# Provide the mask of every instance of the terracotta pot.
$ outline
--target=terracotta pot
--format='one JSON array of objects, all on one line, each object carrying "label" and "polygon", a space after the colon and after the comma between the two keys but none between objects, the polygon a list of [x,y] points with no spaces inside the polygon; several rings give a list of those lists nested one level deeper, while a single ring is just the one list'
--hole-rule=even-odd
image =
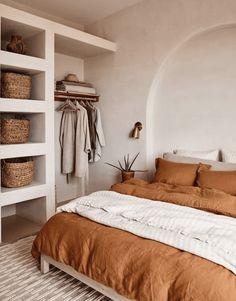
[{"label": "terracotta pot", "polygon": [[131,180],[129,179],[134,178],[135,172],[133,171],[123,171],[121,172],[122,178],[122,182],[126,181],[127,180]]},{"label": "terracotta pot", "polygon": [[6,48],[7,50],[7,51],[21,54],[25,54],[26,48],[25,44],[22,40],[22,37],[17,35],[13,35],[12,34],[11,39]]}]

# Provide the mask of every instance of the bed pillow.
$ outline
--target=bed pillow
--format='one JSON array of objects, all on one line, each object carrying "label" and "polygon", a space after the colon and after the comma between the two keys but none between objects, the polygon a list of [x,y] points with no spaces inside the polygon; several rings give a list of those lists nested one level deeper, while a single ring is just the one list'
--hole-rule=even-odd
[{"label": "bed pillow", "polygon": [[221,151],[222,161],[225,162],[236,163],[236,151],[231,151],[223,150]]},{"label": "bed pillow", "polygon": [[191,151],[178,149],[174,151],[174,154],[187,157],[193,157],[208,160],[218,161],[219,159],[219,150],[205,151]]},{"label": "bed pillow", "polygon": [[235,171],[236,169],[236,164],[232,163],[219,162],[217,161],[207,160],[196,158],[181,156],[176,155],[172,153],[165,153],[164,155],[163,153],[163,158],[167,160],[172,162],[183,163],[200,163],[207,164],[211,165],[211,166],[210,170],[229,171]]},{"label": "bed pillow", "polygon": [[236,195],[236,171],[218,171],[202,170],[198,172],[197,183],[197,185],[202,188],[211,188],[223,191],[227,193],[232,195]]},{"label": "bed pillow", "polygon": [[179,163],[171,162],[157,157],[156,162],[156,171],[154,179],[154,182],[158,182],[176,185],[189,186],[193,186],[195,182],[198,171],[202,170],[206,170],[209,169],[210,165],[198,164]]}]

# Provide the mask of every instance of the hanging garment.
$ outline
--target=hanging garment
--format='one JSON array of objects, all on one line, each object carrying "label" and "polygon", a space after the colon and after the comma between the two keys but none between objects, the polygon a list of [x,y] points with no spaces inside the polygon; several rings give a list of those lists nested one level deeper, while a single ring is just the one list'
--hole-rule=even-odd
[{"label": "hanging garment", "polygon": [[87,112],[89,128],[90,135],[91,151],[89,155],[89,161],[92,160],[92,162],[94,161],[96,145],[96,128],[97,110],[93,107],[92,107],[87,104],[86,103],[85,108]]},{"label": "hanging garment", "polygon": [[60,137],[59,137],[61,148],[61,172],[64,174],[69,175],[73,173],[74,172],[75,152],[75,141],[76,119],[76,112],[64,110],[62,115],[60,129]]},{"label": "hanging garment", "polygon": [[77,177],[84,177],[88,178],[88,156],[91,151],[90,135],[89,128],[88,117],[86,109],[81,106],[78,102],[76,102],[76,106],[80,109],[76,112],[76,116],[77,122],[76,120],[75,142],[75,171],[74,175]]},{"label": "hanging garment", "polygon": [[89,162],[96,162],[100,160],[101,159],[102,151],[102,147],[106,146],[105,145],[105,139],[103,130],[102,126],[101,115],[100,111],[98,108],[94,107],[96,110],[96,120],[95,124],[96,136],[95,149],[92,157]]}]

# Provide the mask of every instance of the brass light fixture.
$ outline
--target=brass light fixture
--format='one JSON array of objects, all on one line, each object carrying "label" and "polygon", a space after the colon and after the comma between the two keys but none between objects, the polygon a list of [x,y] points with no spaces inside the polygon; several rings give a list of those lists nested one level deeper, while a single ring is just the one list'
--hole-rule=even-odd
[{"label": "brass light fixture", "polygon": [[136,122],[134,126],[134,128],[132,132],[132,138],[137,139],[141,138],[140,137],[140,131],[141,131],[143,127],[141,122]]}]

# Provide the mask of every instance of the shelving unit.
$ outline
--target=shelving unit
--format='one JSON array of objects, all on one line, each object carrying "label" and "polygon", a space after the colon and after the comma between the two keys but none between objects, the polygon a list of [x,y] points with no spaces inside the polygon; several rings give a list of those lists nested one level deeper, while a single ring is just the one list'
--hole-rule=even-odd
[{"label": "shelving unit", "polygon": [[45,101],[25,100],[23,101],[18,99],[14,99],[0,98],[0,105],[1,105],[0,109],[1,113],[9,113],[13,112],[24,113],[44,113],[46,110],[47,104]]},{"label": "shelving unit", "polygon": [[[0,3],[0,25],[1,29],[0,48],[0,72],[8,71],[24,73],[32,75],[32,92],[31,99],[25,100],[0,98],[0,115],[11,113],[22,114],[31,121],[31,130],[29,142],[25,144],[0,145],[0,161],[5,159],[30,156],[34,158],[35,164],[35,173],[33,181],[30,185],[18,188],[9,188],[1,187],[0,192],[0,244],[2,240],[1,233],[4,241],[14,240],[36,232],[40,227],[55,211],[55,177],[54,172],[55,168],[54,137],[54,64],[55,52],[81,58],[93,55],[116,52],[116,44],[106,40],[86,33],[24,12],[4,5]],[[6,51],[6,46],[12,34],[21,36],[27,47],[27,55],[22,55]],[[9,211],[14,212],[14,215],[6,216]]]},{"label": "shelving unit", "polygon": [[[53,142],[54,138],[54,130],[49,121],[53,122],[54,114],[53,98],[54,88],[53,78],[54,76],[54,49],[53,32],[46,33],[46,27],[40,26],[36,19],[30,17],[26,14],[0,4],[1,39],[0,64],[1,72],[17,72],[31,75],[32,79],[32,88],[31,99],[27,100],[8,99],[0,98],[0,109],[2,118],[6,114],[22,114],[31,121],[29,143],[21,144],[0,145],[0,160],[11,158],[26,157],[32,157],[34,160],[34,169],[35,169],[33,182],[29,185],[17,188],[9,188],[1,187],[0,192],[0,199],[1,217],[4,216],[1,222],[3,239],[10,240],[34,233],[55,211],[54,190],[54,146]],[[20,35],[26,44],[27,50],[27,55],[23,55],[9,52],[6,51],[6,45],[12,34]],[[10,206],[14,208],[14,216],[5,217],[5,211],[9,210]]]},{"label": "shelving unit", "polygon": [[[110,51],[112,52],[116,50],[116,48],[115,44],[109,41],[84,33],[83,40],[83,41],[78,39],[78,31],[73,30],[68,33],[67,31],[68,36],[60,34],[59,35],[59,30],[58,32],[55,36],[55,51],[58,53],[80,58],[84,58],[98,55],[109,52]],[[86,42],[91,40],[91,36],[93,40],[93,44]]]},{"label": "shelving unit", "polygon": [[46,153],[47,149],[46,143],[26,143],[24,144],[12,144],[0,145],[0,155],[1,159],[14,158],[18,157],[31,156],[36,156],[43,155]]},{"label": "shelving unit", "polygon": [[0,53],[1,72],[16,72],[24,74],[31,75],[32,81],[32,94],[31,96],[32,100],[45,100],[45,77],[47,66],[45,59],[32,58],[29,56],[23,56],[25,55],[11,53],[1,50]]},{"label": "shelving unit", "polygon": [[5,69],[15,71],[24,72],[28,74],[35,74],[41,71],[46,71],[47,67],[47,63],[45,59],[42,59],[25,55],[14,53],[9,52],[1,50],[0,54],[1,58],[1,67],[7,68]]}]

